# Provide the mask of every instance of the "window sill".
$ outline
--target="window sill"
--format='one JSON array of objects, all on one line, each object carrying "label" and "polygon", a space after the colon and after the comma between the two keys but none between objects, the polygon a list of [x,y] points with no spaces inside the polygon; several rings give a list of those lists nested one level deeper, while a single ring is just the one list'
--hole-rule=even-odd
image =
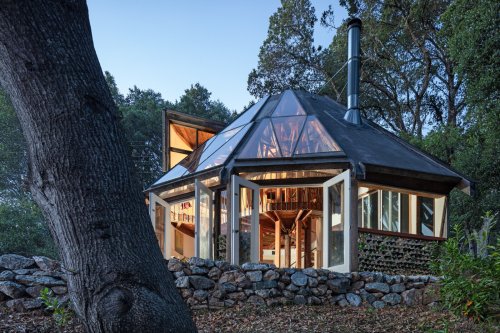
[{"label": "window sill", "polygon": [[422,240],[435,241],[444,241],[447,239],[440,237],[428,236],[412,234],[396,232],[379,230],[377,229],[364,228],[358,227],[358,231],[362,233],[369,233],[390,236],[405,238],[418,239]]}]

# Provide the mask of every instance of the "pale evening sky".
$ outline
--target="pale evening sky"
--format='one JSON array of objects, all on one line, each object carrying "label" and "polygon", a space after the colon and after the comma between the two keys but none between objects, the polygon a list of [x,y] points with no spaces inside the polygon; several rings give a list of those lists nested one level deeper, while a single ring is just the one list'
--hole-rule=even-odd
[{"label": "pale evening sky", "polygon": [[[135,85],[142,89],[152,89],[161,93],[163,98],[172,102],[179,98],[190,85],[198,82],[207,88],[212,94],[212,99],[218,99],[231,109],[239,112],[253,97],[247,92],[247,80],[249,72],[257,66],[259,49],[267,35],[269,18],[281,4],[279,0],[185,0],[181,1],[165,0],[146,0],[142,1],[124,0],[87,0],[95,47],[103,70],[107,70],[113,75],[122,94]],[[335,25],[339,26],[348,13],[338,5],[338,1],[312,0],[318,17],[331,3],[335,13]],[[318,22],[315,34],[315,45],[328,46],[336,31],[321,28]]]}]

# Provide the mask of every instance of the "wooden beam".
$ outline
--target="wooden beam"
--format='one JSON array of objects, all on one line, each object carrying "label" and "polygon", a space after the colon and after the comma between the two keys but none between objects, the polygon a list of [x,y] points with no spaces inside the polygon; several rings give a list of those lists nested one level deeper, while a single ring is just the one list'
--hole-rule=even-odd
[{"label": "wooden beam", "polygon": [[285,267],[290,267],[291,261],[291,247],[290,236],[287,232],[284,237],[285,237]]},{"label": "wooden beam", "polygon": [[304,268],[307,268],[312,266],[311,264],[312,260],[311,255],[312,255],[311,250],[311,240],[312,234],[311,236],[312,230],[311,225],[311,221],[310,217],[305,219],[306,223],[306,226],[304,236]]},{"label": "wooden beam", "polygon": [[265,211],[267,212],[262,213],[270,219],[275,222],[279,219],[274,211]]},{"label": "wooden beam", "polygon": [[306,214],[305,213],[302,219],[302,222],[304,226],[308,226],[306,225],[310,224],[309,217],[312,213],[312,210],[308,210]]},{"label": "wooden beam", "polygon": [[172,110],[166,110],[165,113],[167,118],[175,123],[182,125],[198,129],[215,134],[225,128],[226,124],[223,122],[217,121],[180,112]]},{"label": "wooden beam", "polygon": [[303,227],[301,221],[296,221],[296,268],[302,268],[302,245]]},{"label": "wooden beam", "polygon": [[281,222],[282,221],[279,220],[275,221],[275,252],[274,263],[277,268],[281,267],[280,266],[281,254]]},{"label": "wooden beam", "polygon": [[316,238],[317,248],[315,252],[315,261],[314,259],[315,268],[319,269],[323,267],[322,261],[323,255],[323,224],[325,220],[320,218],[319,218],[317,219],[316,220]]},{"label": "wooden beam", "polygon": [[260,225],[258,229],[259,235],[259,262],[263,262],[263,247],[264,231],[262,227],[261,229]]}]

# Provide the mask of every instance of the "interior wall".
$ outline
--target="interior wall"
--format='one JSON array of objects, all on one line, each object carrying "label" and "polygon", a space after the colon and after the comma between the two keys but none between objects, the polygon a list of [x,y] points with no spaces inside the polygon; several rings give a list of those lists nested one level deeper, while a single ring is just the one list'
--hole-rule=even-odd
[{"label": "interior wall", "polygon": [[170,242],[171,252],[172,256],[181,259],[185,257],[188,258],[193,257],[195,254],[194,247],[195,249],[194,237],[192,237],[186,234],[182,233],[183,237],[183,254],[176,252],[175,245],[175,227],[171,226],[170,225],[171,231],[171,238]]},{"label": "interior wall", "polygon": [[435,222],[434,224],[436,229],[435,231],[435,235],[440,236],[442,231],[442,228],[447,226],[441,224],[445,215],[446,201],[446,197],[435,198],[434,204],[435,216],[434,218]]},{"label": "interior wall", "polygon": [[417,234],[417,196],[413,195],[409,195],[410,209],[410,221],[409,230],[411,234]]}]

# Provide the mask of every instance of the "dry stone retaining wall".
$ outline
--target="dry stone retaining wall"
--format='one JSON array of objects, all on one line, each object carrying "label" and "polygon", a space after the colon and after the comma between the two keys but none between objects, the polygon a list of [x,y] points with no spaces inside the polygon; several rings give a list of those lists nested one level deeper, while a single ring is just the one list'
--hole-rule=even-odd
[{"label": "dry stone retaining wall", "polygon": [[[167,263],[168,269],[172,274],[178,290],[188,305],[193,309],[230,307],[247,303],[266,306],[293,304],[356,306],[365,304],[378,308],[397,305],[415,306],[420,305],[432,305],[438,303],[436,278],[427,275],[417,276],[389,275],[373,272],[366,272],[341,274],[322,269],[289,269],[277,268],[271,264],[244,263],[241,267],[229,264],[224,261],[207,260],[194,257],[185,262],[172,258]],[[38,298],[41,289],[48,287],[63,302],[68,300],[65,276],[58,262],[44,257],[25,258],[17,255],[8,254],[0,256],[0,300],[20,311],[42,307],[42,303]]]},{"label": "dry stone retaining wall", "polygon": [[67,302],[69,298],[67,294],[66,277],[62,270],[59,262],[42,256],[36,256],[29,258],[13,254],[0,255],[0,302],[5,301],[8,307],[14,308],[20,311],[34,309],[42,307],[42,301],[39,299],[40,291],[46,287],[52,290],[54,296],[58,298],[60,302]]},{"label": "dry stone retaining wall", "polygon": [[206,260],[194,257],[185,262],[173,258],[168,261],[168,268],[174,276],[176,285],[184,299],[191,308],[222,308],[249,303],[268,306],[290,304],[357,306],[367,304],[377,308],[398,305],[416,306],[421,305],[435,305],[438,301],[437,278],[426,275],[417,276],[389,275],[376,272],[366,272],[341,274],[324,269],[291,269],[277,268],[271,264],[262,264],[246,263],[239,267],[223,261]]}]

